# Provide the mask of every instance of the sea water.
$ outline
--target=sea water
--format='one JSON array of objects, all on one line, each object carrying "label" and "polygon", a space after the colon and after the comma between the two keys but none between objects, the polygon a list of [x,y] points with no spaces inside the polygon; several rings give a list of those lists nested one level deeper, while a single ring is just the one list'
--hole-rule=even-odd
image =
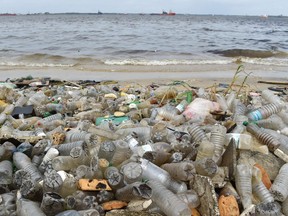
[{"label": "sea water", "polygon": [[266,18],[254,16],[187,15],[165,16],[152,16],[148,14],[105,14],[101,15],[85,14],[42,14],[34,15],[0,16],[0,66],[5,68],[26,67],[46,68],[67,67],[94,70],[104,65],[127,66],[131,65],[142,66],[157,66],[170,65],[174,66],[193,65],[225,65],[237,61],[257,65],[270,65],[288,67],[288,29],[287,25],[288,17],[283,16]]}]

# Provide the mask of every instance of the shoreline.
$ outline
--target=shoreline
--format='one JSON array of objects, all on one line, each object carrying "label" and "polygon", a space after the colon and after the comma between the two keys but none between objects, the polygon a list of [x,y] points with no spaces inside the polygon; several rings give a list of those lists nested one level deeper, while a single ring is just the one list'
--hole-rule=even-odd
[{"label": "shoreline", "polygon": [[[100,67],[94,68],[68,67],[12,67],[0,66],[0,81],[4,81],[7,79],[16,79],[31,76],[35,78],[38,77],[49,77],[53,79],[72,81],[81,80],[90,80],[101,81],[112,80],[125,83],[129,82],[146,83],[153,83],[166,82],[178,80],[184,80],[195,86],[204,87],[210,86],[216,83],[230,83],[239,65],[235,64],[223,65],[214,65],[177,65],[155,66],[143,66],[125,65],[121,66],[117,65],[104,65]],[[257,83],[261,80],[280,81],[288,81],[287,74],[288,68],[286,67],[259,65],[243,64],[245,71],[240,73],[239,82],[245,78],[246,74],[251,73],[248,77],[247,83],[256,89],[262,89],[270,85]]]}]

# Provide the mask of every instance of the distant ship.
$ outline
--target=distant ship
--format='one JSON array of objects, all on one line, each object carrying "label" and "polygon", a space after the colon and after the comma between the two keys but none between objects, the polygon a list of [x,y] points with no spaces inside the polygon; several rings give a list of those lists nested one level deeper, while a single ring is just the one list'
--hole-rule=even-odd
[{"label": "distant ship", "polygon": [[160,15],[173,16],[177,14],[171,10],[168,12],[163,10],[162,13],[152,13],[149,15]]},{"label": "distant ship", "polygon": [[101,15],[104,14],[102,12],[98,10],[98,13],[96,14]]}]

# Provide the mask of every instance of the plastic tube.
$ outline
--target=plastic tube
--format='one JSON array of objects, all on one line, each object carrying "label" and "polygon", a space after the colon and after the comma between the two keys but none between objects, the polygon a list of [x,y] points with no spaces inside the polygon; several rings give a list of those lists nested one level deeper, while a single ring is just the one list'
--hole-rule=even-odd
[{"label": "plastic tube", "polygon": [[190,209],[186,203],[179,198],[173,193],[169,190],[166,187],[156,180],[152,180],[148,182],[148,184],[152,189],[152,198],[151,196],[152,201],[156,203],[164,213],[168,216],[191,216],[192,213]]},{"label": "plastic tube", "polygon": [[288,196],[288,163],[286,163],[280,168],[279,172],[274,181],[270,189],[270,191],[274,197],[275,200],[283,202]]},{"label": "plastic tube", "polygon": [[236,188],[241,198],[241,201],[244,208],[245,209],[252,205],[252,170],[250,166],[248,165],[242,164],[240,164],[236,166],[236,174],[235,178],[236,182]]},{"label": "plastic tube", "polygon": [[183,182],[178,182],[172,179],[168,172],[161,168],[155,165],[149,161],[145,159],[140,159],[141,165],[143,171],[142,174],[142,178],[150,180],[155,180],[160,182],[166,187],[170,190],[175,193],[178,193],[187,191],[187,185]]}]

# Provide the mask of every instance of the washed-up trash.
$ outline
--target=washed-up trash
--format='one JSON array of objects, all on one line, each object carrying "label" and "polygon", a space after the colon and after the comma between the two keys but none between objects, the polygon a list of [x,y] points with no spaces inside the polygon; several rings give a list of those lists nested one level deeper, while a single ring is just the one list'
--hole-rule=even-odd
[{"label": "washed-up trash", "polygon": [[10,82],[19,84],[14,88],[0,87],[0,215],[21,214],[35,212],[40,215],[81,215],[85,214],[102,215],[197,215],[247,215],[251,213],[257,215],[278,215],[287,213],[288,192],[287,187],[288,140],[287,133],[288,124],[287,97],[282,91],[275,94],[269,90],[246,92],[248,90],[233,92],[230,85],[220,85],[221,88],[196,88],[186,82],[175,81],[171,84],[157,84],[147,85],[133,84],[125,85],[112,81],[105,82],[87,81],[65,81],[29,77]]}]

